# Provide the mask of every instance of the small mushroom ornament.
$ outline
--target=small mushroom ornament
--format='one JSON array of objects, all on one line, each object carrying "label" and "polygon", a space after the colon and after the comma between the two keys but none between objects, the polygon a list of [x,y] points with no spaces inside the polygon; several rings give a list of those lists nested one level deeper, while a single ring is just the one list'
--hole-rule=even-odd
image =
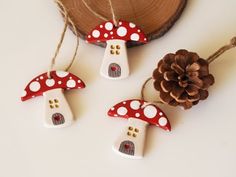
[{"label": "small mushroom ornament", "polygon": [[44,96],[45,107],[44,120],[45,126],[48,127],[56,128],[69,126],[73,121],[73,115],[69,105],[64,95],[64,90],[77,89],[81,89],[85,87],[84,83],[81,79],[74,75],[68,72],[62,71],[51,71],[50,74],[51,78],[48,78],[47,73],[44,73],[31,80],[24,90],[24,92],[21,98],[22,101],[25,101],[34,97],[42,95]]},{"label": "small mushroom ornament", "polygon": [[135,41],[141,43],[146,43],[147,39],[142,31],[133,23],[120,20],[117,27],[114,25],[113,21],[107,21],[102,23],[93,29],[87,36],[87,42],[92,43],[102,42],[106,42],[106,47],[104,56],[102,64],[100,70],[101,75],[106,78],[115,80],[124,78],[128,77],[129,73],[129,69],[127,53],[126,44],[127,41]]},{"label": "small mushroom ornament", "polygon": [[136,99],[122,101],[114,106],[108,111],[108,115],[112,117],[119,117],[123,118],[128,119],[128,123],[123,130],[120,136],[115,142],[113,146],[114,151],[118,153],[123,156],[134,159],[139,159],[143,157],[144,146],[146,135],[146,129],[148,125],[155,125],[167,131],[171,131],[171,126],[169,121],[164,112],[159,108],[155,105],[142,100]]}]

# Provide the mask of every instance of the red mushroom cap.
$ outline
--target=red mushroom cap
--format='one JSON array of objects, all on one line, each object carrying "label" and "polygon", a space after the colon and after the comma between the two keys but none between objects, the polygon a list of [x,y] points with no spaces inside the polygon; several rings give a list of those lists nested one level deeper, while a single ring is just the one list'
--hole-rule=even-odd
[{"label": "red mushroom cap", "polygon": [[132,100],[128,100],[121,102],[117,104],[108,111],[108,115],[112,117],[120,117],[128,119],[129,118],[133,118],[140,119],[149,123],[150,124],[158,126],[163,129],[169,131],[171,130],[171,126],[169,121],[164,112],[154,104],[149,104],[149,103],[142,100],[134,99]]},{"label": "red mushroom cap", "polygon": [[147,39],[143,31],[134,24],[135,23],[128,22],[121,20],[118,23],[118,27],[115,27],[115,26],[112,20],[111,21],[107,21],[102,23],[94,28],[87,36],[87,41],[91,43],[98,42],[103,42],[108,40],[117,39],[123,40],[126,41],[136,41],[144,43],[148,42],[147,41]]},{"label": "red mushroom cap", "polygon": [[62,71],[51,71],[50,76],[51,74],[51,79],[48,78],[47,73],[44,73],[38,76],[32,80],[30,82],[26,87],[22,96],[21,99],[23,101],[30,99],[30,98],[42,95],[44,91],[45,92],[51,90],[60,88],[69,90],[70,89],[77,89],[84,88],[85,86],[84,82],[81,79],[74,75],[68,72]]}]

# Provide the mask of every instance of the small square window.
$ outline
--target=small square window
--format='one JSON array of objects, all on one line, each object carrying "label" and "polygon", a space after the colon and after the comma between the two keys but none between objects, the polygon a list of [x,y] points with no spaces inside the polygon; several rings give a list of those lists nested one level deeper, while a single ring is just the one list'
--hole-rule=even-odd
[{"label": "small square window", "polygon": [[110,54],[114,55],[113,54],[115,53],[114,50],[110,50]]},{"label": "small square window", "polygon": [[133,127],[129,126],[128,129],[132,131],[133,129]]}]

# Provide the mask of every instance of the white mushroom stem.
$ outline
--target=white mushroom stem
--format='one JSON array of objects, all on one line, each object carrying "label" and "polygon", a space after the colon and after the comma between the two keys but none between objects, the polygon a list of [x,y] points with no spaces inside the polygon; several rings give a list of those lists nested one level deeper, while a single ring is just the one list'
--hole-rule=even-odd
[{"label": "white mushroom stem", "polygon": [[64,90],[59,88],[60,89],[55,89],[47,91],[43,93],[44,97],[45,105],[44,103],[45,109],[45,122],[44,120],[45,124],[46,127],[57,128],[65,127],[70,125],[73,121],[73,115],[68,103],[64,95]]},{"label": "white mushroom stem", "polygon": [[100,71],[101,75],[109,79],[120,79],[128,77],[129,73],[129,69],[127,53],[126,45],[126,41],[122,40],[115,39],[113,40],[108,40],[107,43],[103,60]]},{"label": "white mushroom stem", "polygon": [[146,128],[150,124],[142,120],[135,118],[129,118],[128,121],[128,125],[126,125],[120,137],[118,138],[113,147],[113,149],[121,155],[131,158],[135,159],[139,159],[143,157],[144,147],[145,140],[146,136]]}]

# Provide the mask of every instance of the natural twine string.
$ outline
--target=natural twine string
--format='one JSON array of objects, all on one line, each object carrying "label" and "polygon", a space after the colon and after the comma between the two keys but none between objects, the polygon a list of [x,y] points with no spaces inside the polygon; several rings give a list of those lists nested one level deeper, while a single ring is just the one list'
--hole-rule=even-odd
[{"label": "natural twine string", "polygon": [[68,12],[65,7],[61,2],[60,0],[55,0],[55,2],[62,8],[59,8],[60,12],[65,16],[65,22],[63,30],[61,34],[60,39],[53,57],[52,57],[51,61],[47,74],[48,78],[51,78],[50,72],[51,73],[52,69],[53,70],[56,63],[56,61],[57,57],[60,52],[61,47],[64,40],[66,31],[68,27],[69,22],[70,23],[76,36],[76,44],[74,53],[72,57],[71,61],[65,69],[65,71],[68,71],[72,66],[76,58],[78,52],[79,42],[79,37],[74,23],[71,19],[68,14]]},{"label": "natural twine string", "polygon": [[[228,50],[232,48],[236,47],[236,36],[234,37],[230,40],[230,43],[223,46],[207,58],[206,61],[208,61],[209,64],[216,60],[218,57]],[[153,79],[154,78],[150,77],[145,80],[146,81],[142,84],[141,93],[141,99],[145,101],[146,101],[145,96],[145,90],[147,83]],[[150,101],[150,104],[163,104],[163,102],[161,101]]]},{"label": "natural twine string", "polygon": [[226,51],[232,48],[236,47],[236,36],[234,37],[230,40],[230,43],[223,46],[214,53],[208,57],[207,61],[209,62],[207,63],[210,63],[214,61],[222,54]]},{"label": "natural twine string", "polygon": [[[152,77],[150,77],[146,79],[142,86],[141,93],[141,100],[142,100],[146,101],[145,97],[145,93],[144,93],[147,83],[152,80]],[[147,101],[151,104],[163,104],[162,101]]]},{"label": "natural twine string", "polygon": [[[110,20],[106,17],[98,13],[92,9],[86,1],[87,0],[82,0],[83,4],[85,5],[87,9],[97,17],[105,21],[109,21]],[[118,25],[117,16],[116,18],[115,12],[113,7],[112,2],[111,0],[108,0],[112,16],[112,19],[115,26],[117,27]]]}]

